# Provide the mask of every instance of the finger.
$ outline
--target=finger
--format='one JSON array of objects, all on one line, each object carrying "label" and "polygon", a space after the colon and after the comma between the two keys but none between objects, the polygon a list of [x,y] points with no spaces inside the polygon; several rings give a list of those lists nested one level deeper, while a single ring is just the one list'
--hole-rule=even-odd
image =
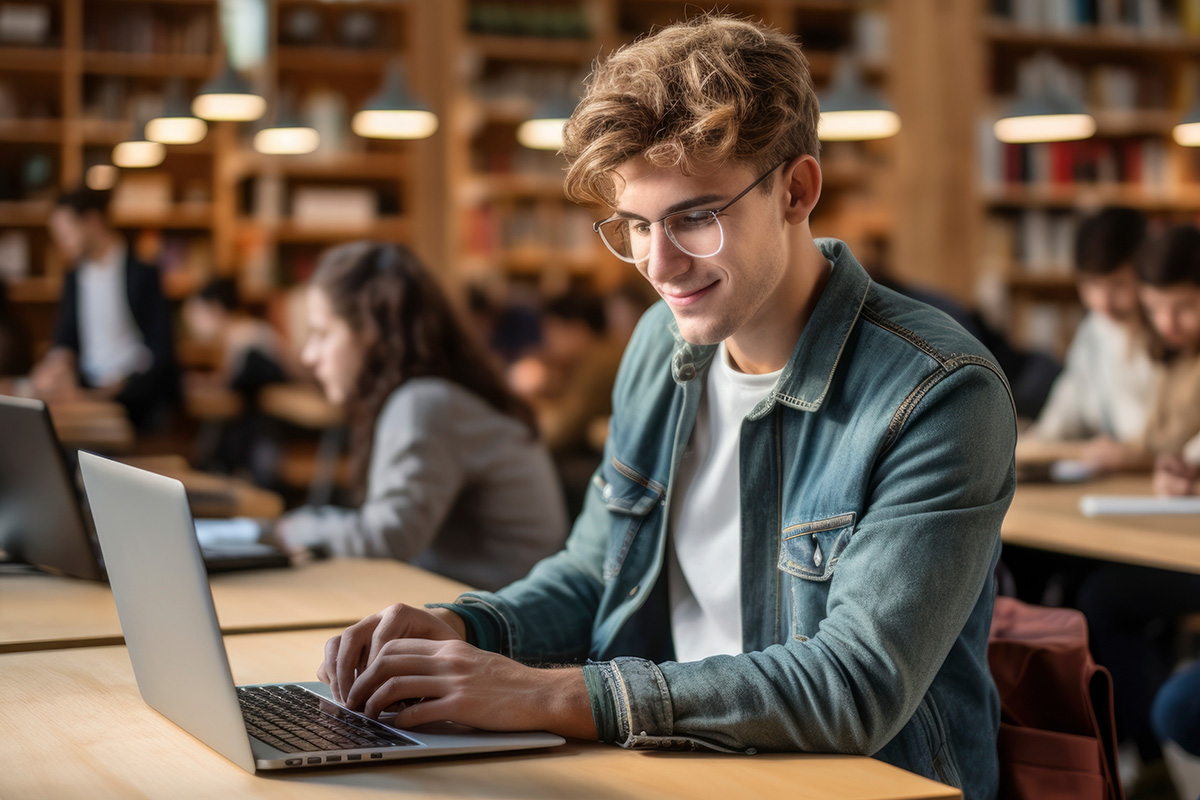
[{"label": "finger", "polygon": [[392,676],[380,686],[366,701],[362,713],[372,718],[378,718],[379,714],[395,703],[402,701],[412,701],[408,707],[415,707],[422,704],[421,698],[438,698],[447,691],[447,682],[445,678],[423,675]]},{"label": "finger", "polygon": [[365,657],[370,635],[374,632],[375,624],[363,625],[373,618],[368,618],[348,628],[343,634],[336,660],[337,667],[336,674],[337,691],[341,698],[346,698],[357,676],[365,667]]},{"label": "finger", "polygon": [[341,637],[339,635],[330,638],[326,643],[324,650],[324,659],[318,669],[317,674],[318,679],[328,684],[332,685],[334,676],[336,675],[336,661]]},{"label": "finger", "polygon": [[[404,654],[406,655],[383,655],[362,672],[345,697],[344,706],[357,710],[364,707],[368,699],[373,695],[389,680],[396,677],[433,675],[438,673],[437,665],[434,660],[426,656]],[[405,696],[396,699],[410,699]]]},{"label": "finger", "polygon": [[461,721],[455,716],[461,716],[458,702],[450,697],[432,697],[416,703],[410,704],[398,712],[391,725],[398,728],[411,728],[434,722],[447,721],[456,722]]}]

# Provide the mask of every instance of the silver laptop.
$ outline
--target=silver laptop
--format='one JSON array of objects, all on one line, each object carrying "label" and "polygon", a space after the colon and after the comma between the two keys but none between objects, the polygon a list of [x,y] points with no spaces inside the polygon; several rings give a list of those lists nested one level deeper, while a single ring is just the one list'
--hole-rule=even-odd
[{"label": "silver laptop", "polygon": [[493,733],[452,726],[451,732],[395,729],[333,703],[325,685],[318,682],[252,686],[234,685],[184,489],[178,481],[80,451],[79,462],[126,643],[141,696],[151,707],[222,755],[248,771],[355,763],[547,747],[565,743],[561,737],[543,732]]}]

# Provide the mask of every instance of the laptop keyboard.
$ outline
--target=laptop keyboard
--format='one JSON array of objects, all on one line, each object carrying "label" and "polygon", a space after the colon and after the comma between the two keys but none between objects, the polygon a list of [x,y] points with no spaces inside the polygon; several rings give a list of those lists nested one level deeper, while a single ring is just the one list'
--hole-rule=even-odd
[{"label": "laptop keyboard", "polygon": [[414,746],[418,743],[371,719],[351,713],[297,685],[238,687],[239,702],[248,732],[265,743],[287,753],[346,750],[380,747]]}]

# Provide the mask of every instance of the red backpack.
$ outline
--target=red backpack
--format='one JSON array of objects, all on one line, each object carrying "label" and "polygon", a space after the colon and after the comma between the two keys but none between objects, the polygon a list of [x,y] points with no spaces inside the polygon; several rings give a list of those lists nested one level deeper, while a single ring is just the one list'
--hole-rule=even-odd
[{"label": "red backpack", "polygon": [[1111,675],[1094,662],[1088,649],[1086,620],[1079,610],[1028,605],[1010,597],[997,597],[989,641],[989,664],[1001,698],[1002,719],[999,737],[1000,783],[999,800],[1125,800],[1117,770],[1116,743]]}]

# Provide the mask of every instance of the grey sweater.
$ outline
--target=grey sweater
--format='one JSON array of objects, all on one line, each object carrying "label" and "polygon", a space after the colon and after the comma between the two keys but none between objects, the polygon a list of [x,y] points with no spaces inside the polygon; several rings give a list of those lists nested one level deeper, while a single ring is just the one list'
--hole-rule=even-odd
[{"label": "grey sweater", "polygon": [[398,558],[480,588],[494,590],[524,576],[536,561],[561,549],[568,526],[560,485],[542,441],[532,438],[524,425],[458,385],[439,378],[410,379],[390,395],[376,422],[365,501],[360,508],[304,507],[281,518],[290,542],[301,545],[325,544],[337,555]]}]

